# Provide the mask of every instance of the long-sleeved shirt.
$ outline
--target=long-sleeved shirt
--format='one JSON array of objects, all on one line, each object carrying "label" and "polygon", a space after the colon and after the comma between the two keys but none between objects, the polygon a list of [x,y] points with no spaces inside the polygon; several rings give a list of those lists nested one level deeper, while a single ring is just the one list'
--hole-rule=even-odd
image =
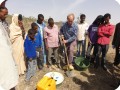
[{"label": "long-sleeved shirt", "polygon": [[42,45],[42,41],[40,32],[38,31],[35,36],[35,42],[36,48],[43,46]]},{"label": "long-sleeved shirt", "polygon": [[114,30],[114,26],[110,24],[106,25],[102,24],[104,25],[100,25],[98,28],[98,44],[105,45],[109,44],[110,42],[110,36],[112,36]]},{"label": "long-sleeved shirt", "polygon": [[29,59],[32,58],[32,59],[36,58],[36,52],[35,41],[32,41],[27,35],[24,43],[24,47],[25,53],[28,59],[29,57]]},{"label": "long-sleeved shirt", "polygon": [[90,26],[88,30],[88,34],[90,41],[94,44],[96,44],[98,39],[98,25],[93,24],[91,25]]},{"label": "long-sleeved shirt", "polygon": [[64,23],[60,30],[60,32],[63,36],[64,34],[64,39],[67,40],[67,43],[72,42],[77,39],[77,34],[78,28],[76,24],[74,22],[71,26],[67,23],[68,22]]}]

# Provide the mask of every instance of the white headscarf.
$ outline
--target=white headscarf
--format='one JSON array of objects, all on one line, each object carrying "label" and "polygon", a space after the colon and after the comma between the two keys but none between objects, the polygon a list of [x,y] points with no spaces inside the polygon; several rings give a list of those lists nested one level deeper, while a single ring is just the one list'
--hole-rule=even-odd
[{"label": "white headscarf", "polygon": [[1,5],[4,0],[0,0],[0,5]]},{"label": "white headscarf", "polygon": [[9,28],[10,30],[10,39],[12,44],[17,37],[22,35],[22,31],[20,27],[19,28],[18,19],[18,15],[20,14],[14,14],[12,18],[12,23],[11,23]]}]

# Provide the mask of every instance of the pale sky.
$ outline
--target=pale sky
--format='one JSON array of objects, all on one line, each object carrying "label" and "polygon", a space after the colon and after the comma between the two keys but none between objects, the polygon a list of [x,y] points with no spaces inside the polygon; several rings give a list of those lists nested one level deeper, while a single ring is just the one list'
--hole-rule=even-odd
[{"label": "pale sky", "polygon": [[72,13],[74,13],[77,19],[81,12],[82,13],[86,14],[86,20],[90,25],[97,16],[98,15],[104,15],[106,13],[110,13],[112,17],[111,18],[111,23],[115,24],[119,22],[120,22],[120,7],[118,3],[114,0],[8,0],[6,4],[6,6],[9,10],[9,14],[13,14],[16,13],[21,14],[27,17],[32,16],[36,18],[38,14],[43,14],[45,17],[45,19],[49,19],[47,18],[51,17],[56,21],[66,21],[66,18],[67,14]]}]

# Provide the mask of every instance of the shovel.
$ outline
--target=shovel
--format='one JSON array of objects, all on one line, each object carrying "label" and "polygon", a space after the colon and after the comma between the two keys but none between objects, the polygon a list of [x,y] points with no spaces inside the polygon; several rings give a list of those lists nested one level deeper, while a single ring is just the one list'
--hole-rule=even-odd
[{"label": "shovel", "polygon": [[[66,72],[65,72],[68,77],[72,77],[72,69],[70,69],[70,67],[68,66],[70,66],[68,58],[67,51],[65,43],[63,43],[65,54],[67,63],[68,64],[64,66],[63,69],[66,69]],[[62,34],[61,37],[62,41],[64,41],[64,36]]]}]

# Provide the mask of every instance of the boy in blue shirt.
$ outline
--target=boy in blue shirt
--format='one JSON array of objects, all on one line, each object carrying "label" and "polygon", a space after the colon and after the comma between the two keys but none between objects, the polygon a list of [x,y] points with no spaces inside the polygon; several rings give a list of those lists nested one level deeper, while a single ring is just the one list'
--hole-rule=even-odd
[{"label": "boy in blue shirt", "polygon": [[36,44],[35,48],[36,46],[37,57],[37,61],[38,69],[42,69],[43,67],[43,60],[42,49],[41,45],[42,47],[42,41],[40,32],[38,30],[38,25],[36,23],[32,23],[31,26],[32,29],[36,32],[35,37],[35,44],[36,42],[35,46]]},{"label": "boy in blue shirt", "polygon": [[28,34],[25,40],[24,45],[25,52],[28,62],[27,60],[28,69],[26,75],[26,81],[29,81],[32,76],[34,76],[34,75],[36,71],[37,63],[36,56],[37,58],[36,51],[35,43],[36,45],[35,40],[35,36],[36,32],[32,29],[31,28],[28,32]]}]

